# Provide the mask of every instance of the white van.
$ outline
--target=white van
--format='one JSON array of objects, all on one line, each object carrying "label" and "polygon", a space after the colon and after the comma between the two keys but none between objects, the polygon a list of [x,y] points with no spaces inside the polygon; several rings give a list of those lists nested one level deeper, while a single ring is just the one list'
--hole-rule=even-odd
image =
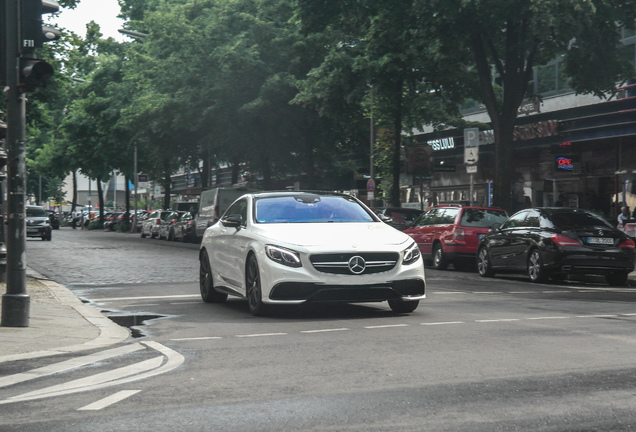
[{"label": "white van", "polygon": [[244,194],[254,191],[246,188],[241,188],[223,187],[206,190],[201,193],[199,204],[199,210],[196,219],[196,233],[197,239],[201,239],[206,229],[217,221],[223,214],[228,207],[238,198]]}]

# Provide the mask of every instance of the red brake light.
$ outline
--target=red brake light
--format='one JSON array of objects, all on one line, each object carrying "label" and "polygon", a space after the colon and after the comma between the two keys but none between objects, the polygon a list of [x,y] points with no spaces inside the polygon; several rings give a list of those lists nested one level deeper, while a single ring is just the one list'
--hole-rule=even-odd
[{"label": "red brake light", "polygon": [[156,223],[157,225],[161,225],[161,220],[160,219],[156,219]]},{"label": "red brake light", "polygon": [[619,248],[631,249],[635,249],[636,248],[636,244],[633,239],[628,239],[619,244]]},{"label": "red brake light", "polygon": [[559,246],[581,246],[580,242],[574,239],[558,234],[553,234],[551,237],[552,241]]}]

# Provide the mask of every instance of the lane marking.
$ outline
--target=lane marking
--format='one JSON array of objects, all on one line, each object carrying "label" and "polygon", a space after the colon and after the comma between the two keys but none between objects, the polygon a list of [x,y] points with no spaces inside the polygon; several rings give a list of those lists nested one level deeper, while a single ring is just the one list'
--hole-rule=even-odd
[{"label": "lane marking", "polygon": [[467,322],[461,321],[452,321],[448,322],[437,322],[425,323],[421,323],[421,325],[439,325],[458,324],[464,324]]},{"label": "lane marking", "polygon": [[191,295],[177,295],[155,296],[150,296],[128,297],[118,297],[108,298],[90,299],[90,301],[95,302],[104,302],[116,301],[139,300],[147,300],[154,299],[159,300],[168,299],[191,298],[196,298],[201,296],[198,294],[193,294]]},{"label": "lane marking", "polygon": [[388,325],[370,326],[366,326],[363,328],[370,329],[391,328],[398,327],[407,327],[410,325],[408,324],[394,324],[392,325]]},{"label": "lane marking", "polygon": [[264,333],[262,334],[255,334],[241,335],[237,335],[234,337],[241,338],[260,337],[273,336],[277,336],[286,335],[289,333]]},{"label": "lane marking", "polygon": [[[0,400],[0,405],[17,402],[39,399],[76,393],[86,391],[100,389],[116,385],[124,384],[148,378],[168,372],[178,367],[184,362],[185,358],[177,352],[154,341],[143,341],[141,343],[159,352],[164,355],[159,357],[125,367],[116,369],[119,373],[108,372],[77,380],[70,382],[83,385],[83,386],[62,389],[63,386],[68,386],[69,383],[50,387],[41,390],[12,397],[5,400]],[[54,392],[50,392],[55,386],[61,390]],[[107,374],[110,374],[110,381],[105,379]],[[151,362],[159,367],[152,368]],[[168,360],[162,365],[164,358]],[[137,372],[133,372],[132,369],[137,369]],[[91,380],[95,382],[90,383]]]},{"label": "lane marking", "polygon": [[520,319],[488,319],[484,320],[475,320],[475,322],[480,323],[502,322],[514,322],[522,320]]},{"label": "lane marking", "polygon": [[203,302],[199,301],[191,301],[187,302],[183,301],[185,302],[180,302],[168,303],[171,305],[175,305],[192,304],[200,304]]},{"label": "lane marking", "polygon": [[185,341],[204,340],[209,340],[222,339],[222,337],[217,337],[212,336],[208,337],[197,337],[185,338],[181,338],[169,339],[172,341]]},{"label": "lane marking", "polygon": [[541,320],[560,319],[568,319],[571,317],[559,316],[547,316],[545,317],[530,317],[525,319],[530,320]]},{"label": "lane marking", "polygon": [[114,404],[119,402],[140,392],[142,390],[124,390],[102,399],[91,404],[85,406],[78,409],[78,411],[94,410],[100,410]]},{"label": "lane marking", "polygon": [[598,315],[584,315],[576,316],[576,318],[605,318],[616,317],[619,315],[610,314],[604,315],[600,314]]},{"label": "lane marking", "polygon": [[300,331],[300,333],[312,334],[313,333],[333,332],[342,331],[347,331],[351,329],[345,328],[335,328],[333,329],[326,329],[314,330],[310,330]]},{"label": "lane marking", "polygon": [[114,357],[146,349],[145,347],[138,343],[133,344],[111,349],[88,355],[71,359],[28,371],[0,378],[0,388],[49,375],[84,366],[93,363],[105,360]]}]

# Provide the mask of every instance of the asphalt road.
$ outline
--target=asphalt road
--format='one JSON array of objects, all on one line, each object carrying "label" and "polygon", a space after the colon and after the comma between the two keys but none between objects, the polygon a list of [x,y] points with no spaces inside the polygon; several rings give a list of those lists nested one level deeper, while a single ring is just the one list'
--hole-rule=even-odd
[{"label": "asphalt road", "polygon": [[[158,350],[167,358],[181,356],[184,362],[173,370],[135,382],[69,394],[51,393],[50,397],[11,404],[11,420],[1,414],[0,431],[14,431],[302,431],[636,431],[636,288],[613,288],[599,281],[570,281],[558,284],[531,284],[526,278],[515,276],[484,279],[472,272],[427,270],[428,297],[412,315],[394,315],[386,304],[324,306],[284,309],[269,317],[251,317],[245,301],[230,298],[226,304],[204,304],[198,297],[197,245],[142,239],[136,235],[63,229],[53,232],[53,241],[28,240],[27,265],[73,290],[81,298],[126,325],[136,324],[137,335],[116,348],[142,347],[128,353],[47,378],[42,382],[24,384],[25,392],[46,385],[57,386],[153,360]],[[11,368],[42,367],[61,360],[57,358],[21,362]],[[90,403],[115,394],[122,400],[96,409],[83,409]]]}]

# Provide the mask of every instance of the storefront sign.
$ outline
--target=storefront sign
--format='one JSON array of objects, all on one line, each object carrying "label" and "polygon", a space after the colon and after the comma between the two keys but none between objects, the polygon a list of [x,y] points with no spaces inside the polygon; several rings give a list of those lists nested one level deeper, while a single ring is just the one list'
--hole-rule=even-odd
[{"label": "storefront sign", "polygon": [[454,149],[455,147],[454,139],[455,138],[451,137],[450,138],[446,138],[431,140],[427,141],[427,144],[435,151],[450,149]]},{"label": "storefront sign", "polygon": [[547,121],[520,126],[516,126],[513,133],[513,140],[518,141],[523,141],[554,136],[558,135],[558,121],[554,120]]},{"label": "storefront sign", "polygon": [[573,171],[574,169],[573,161],[571,157],[561,156],[556,158],[556,167],[557,171]]}]

